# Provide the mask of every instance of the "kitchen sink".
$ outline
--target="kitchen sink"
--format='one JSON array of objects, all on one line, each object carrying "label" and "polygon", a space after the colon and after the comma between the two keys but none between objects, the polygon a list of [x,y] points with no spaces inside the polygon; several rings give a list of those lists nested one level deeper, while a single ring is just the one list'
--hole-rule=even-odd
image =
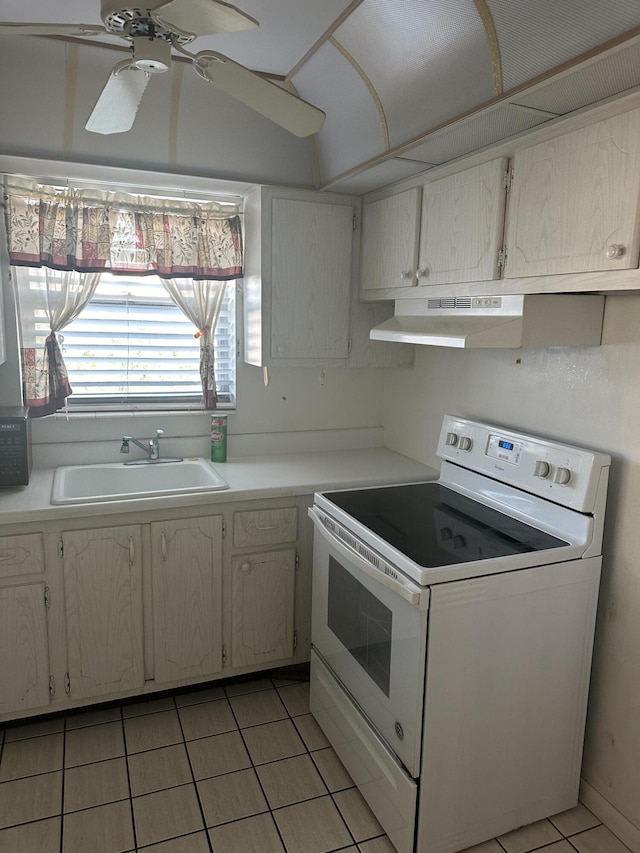
[{"label": "kitchen sink", "polygon": [[170,462],[153,462],[135,465],[126,465],[122,463],[84,465],[60,467],[55,469],[51,504],[86,503],[100,501],[110,501],[149,497],[195,493],[226,489],[228,485],[208,460],[201,458],[187,458]]}]

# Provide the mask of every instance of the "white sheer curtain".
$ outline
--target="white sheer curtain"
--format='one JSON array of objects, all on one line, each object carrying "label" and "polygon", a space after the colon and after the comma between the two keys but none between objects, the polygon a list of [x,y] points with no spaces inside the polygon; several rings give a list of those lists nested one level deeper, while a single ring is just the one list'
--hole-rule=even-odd
[{"label": "white sheer curtain", "polygon": [[21,338],[23,377],[26,405],[32,408],[32,416],[44,416],[61,408],[72,391],[58,340],[57,334],[78,316],[94,294],[100,278],[100,273],[84,273],[46,268],[12,267],[12,275],[15,288]]},{"label": "white sheer curtain", "polygon": [[174,279],[162,279],[162,284],[176,304],[194,325],[196,329],[195,337],[200,339],[200,372],[205,410],[212,410],[216,408],[217,402],[214,350],[214,335],[226,289],[226,281],[196,280],[189,278],[178,278]]}]

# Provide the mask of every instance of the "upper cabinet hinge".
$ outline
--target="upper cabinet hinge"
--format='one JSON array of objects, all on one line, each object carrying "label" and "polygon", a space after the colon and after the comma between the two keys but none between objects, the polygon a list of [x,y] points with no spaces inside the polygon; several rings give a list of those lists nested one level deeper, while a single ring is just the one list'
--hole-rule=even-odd
[{"label": "upper cabinet hinge", "polygon": [[55,695],[55,678],[52,676],[50,676],[49,683],[49,690],[50,696],[52,699]]},{"label": "upper cabinet hinge", "polygon": [[48,586],[44,586],[44,602],[46,607],[50,609],[50,590]]},{"label": "upper cabinet hinge", "polygon": [[58,542],[58,556],[59,558],[63,558],[64,554],[64,549],[63,540],[62,536],[60,536]]},{"label": "upper cabinet hinge", "polygon": [[513,168],[508,168],[504,174],[504,186],[507,193],[511,190],[512,185],[513,181]]},{"label": "upper cabinet hinge", "polygon": [[298,571],[300,562],[299,554],[296,550],[295,557],[295,570]]},{"label": "upper cabinet hinge", "polygon": [[226,666],[227,658],[227,654],[226,645],[223,644],[222,649],[222,663],[223,667]]},{"label": "upper cabinet hinge", "polygon": [[352,338],[349,338],[347,344],[347,350],[349,355],[351,354],[352,350]]},{"label": "upper cabinet hinge", "polygon": [[498,254],[498,265],[499,269],[504,269],[505,265],[506,265],[508,253],[506,248],[501,248]]},{"label": "upper cabinet hinge", "polygon": [[222,538],[224,539],[226,536],[226,520],[223,516],[222,523]]},{"label": "upper cabinet hinge", "polygon": [[66,672],[65,675],[64,679],[65,685],[65,691],[68,695],[70,692],[70,676],[68,672]]},{"label": "upper cabinet hinge", "polygon": [[354,213],[353,216],[352,223],[352,227],[353,231],[356,231],[357,229],[357,214]]},{"label": "upper cabinet hinge", "polygon": [[298,642],[298,638],[297,631],[294,631],[293,636],[293,648],[294,650],[297,648]]}]

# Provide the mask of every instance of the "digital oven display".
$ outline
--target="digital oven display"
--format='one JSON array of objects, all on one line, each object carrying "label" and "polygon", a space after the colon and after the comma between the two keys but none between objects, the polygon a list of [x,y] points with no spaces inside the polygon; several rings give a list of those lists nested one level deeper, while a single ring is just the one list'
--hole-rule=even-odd
[{"label": "digital oven display", "polygon": [[521,455],[523,447],[522,443],[506,439],[500,435],[492,434],[489,438],[486,452],[488,456],[516,466],[520,464]]}]

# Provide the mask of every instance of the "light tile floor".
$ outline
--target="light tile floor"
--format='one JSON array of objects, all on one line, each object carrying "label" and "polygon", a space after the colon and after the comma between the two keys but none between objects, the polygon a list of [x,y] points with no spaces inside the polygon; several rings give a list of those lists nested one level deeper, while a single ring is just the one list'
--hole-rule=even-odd
[{"label": "light tile floor", "polygon": [[[394,853],[394,849],[309,712],[308,683],[268,677],[231,681],[206,689],[49,718],[0,729],[0,852],[5,853],[254,853]],[[475,847],[467,853],[630,853],[583,805]]]}]

